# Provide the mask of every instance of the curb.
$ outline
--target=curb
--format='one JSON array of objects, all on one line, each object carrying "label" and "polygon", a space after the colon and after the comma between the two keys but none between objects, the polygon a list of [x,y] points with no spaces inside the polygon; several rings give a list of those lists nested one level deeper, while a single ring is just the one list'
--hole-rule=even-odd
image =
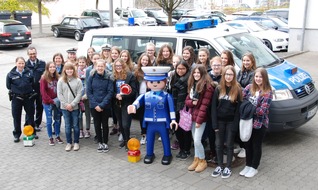
[{"label": "curb", "polygon": [[293,57],[299,55],[309,52],[308,49],[307,51],[303,51],[290,53],[286,55],[280,57],[280,58],[285,59]]}]

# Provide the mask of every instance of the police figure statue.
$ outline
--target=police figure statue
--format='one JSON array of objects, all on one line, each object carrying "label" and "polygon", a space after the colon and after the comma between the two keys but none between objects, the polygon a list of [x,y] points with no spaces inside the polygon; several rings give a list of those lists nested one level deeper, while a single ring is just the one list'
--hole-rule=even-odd
[{"label": "police figure statue", "polygon": [[[35,94],[33,89],[34,87],[34,78],[31,70],[25,67],[25,61],[23,57],[16,57],[16,66],[7,74],[6,83],[7,88],[9,91],[9,97],[12,102],[11,104],[12,108],[12,113],[14,125],[13,135],[14,137],[14,142],[19,142],[22,131],[21,130],[21,122],[22,108],[24,107],[27,116],[26,118],[25,125],[30,125],[35,128],[34,117],[34,98]],[[33,134],[36,135],[35,129]]]},{"label": "police figure statue", "polygon": [[169,131],[169,127],[175,127],[175,131],[178,126],[175,120],[175,115],[173,102],[173,98],[168,93],[163,91],[166,85],[166,80],[170,67],[154,67],[141,67],[145,74],[144,78],[147,82],[147,86],[151,91],[141,95],[134,101],[132,105],[128,106],[128,114],[136,113],[136,109],[143,105],[145,106],[144,118],[143,123],[143,127],[147,127],[147,153],[144,159],[144,164],[151,164],[155,158],[154,151],[154,145],[156,131],[161,135],[162,142],[164,149],[164,155],[162,159],[162,165],[170,165],[172,158],[170,147]]}]

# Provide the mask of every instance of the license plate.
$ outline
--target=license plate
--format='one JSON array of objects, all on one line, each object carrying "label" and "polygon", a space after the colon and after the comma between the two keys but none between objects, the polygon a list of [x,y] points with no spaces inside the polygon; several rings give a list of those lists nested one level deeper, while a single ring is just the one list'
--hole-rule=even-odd
[{"label": "license plate", "polygon": [[20,37],[15,37],[16,40],[19,40],[24,39],[24,36],[18,36]]},{"label": "license plate", "polygon": [[317,105],[316,107],[309,111],[308,110],[307,119],[313,117],[317,111],[317,107],[318,109]]}]

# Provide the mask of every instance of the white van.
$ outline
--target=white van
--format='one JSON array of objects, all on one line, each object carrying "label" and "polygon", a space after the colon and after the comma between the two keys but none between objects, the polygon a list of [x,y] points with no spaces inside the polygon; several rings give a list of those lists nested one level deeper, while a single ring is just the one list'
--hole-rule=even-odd
[{"label": "white van", "polygon": [[249,34],[224,25],[215,27],[182,32],[178,32],[172,27],[158,26],[152,27],[131,27],[111,28],[92,30],[86,32],[84,39],[79,45],[78,50],[78,55],[86,55],[86,50],[90,47],[94,47],[96,51],[100,51],[103,45],[107,44],[128,50],[131,54],[134,61],[144,52],[147,42],[155,43],[157,52],[162,45],[168,43],[173,49],[176,54],[182,55],[182,48],[187,45],[192,46],[196,52],[202,47],[208,48],[212,57],[220,54],[224,49],[228,49],[233,53],[237,69],[241,68],[241,58],[244,53],[251,51],[255,56],[257,67],[265,67],[269,74],[270,81],[274,91],[273,96],[274,98],[270,110],[270,131],[281,131],[298,127],[309,121],[317,113],[318,98],[318,94],[311,77],[309,73],[285,60],[280,59],[265,46],[261,40]]}]

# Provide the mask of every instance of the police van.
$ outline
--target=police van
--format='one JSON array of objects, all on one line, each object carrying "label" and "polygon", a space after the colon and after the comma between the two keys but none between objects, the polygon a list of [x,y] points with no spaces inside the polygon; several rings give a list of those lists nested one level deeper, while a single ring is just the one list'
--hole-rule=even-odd
[{"label": "police van", "polygon": [[318,99],[318,94],[313,81],[309,73],[287,61],[279,58],[266,47],[261,40],[245,32],[237,30],[229,26],[218,26],[200,29],[196,29],[198,21],[193,21],[183,26],[177,25],[178,31],[173,27],[166,26],[144,27],[133,27],[109,28],[86,31],[83,41],[79,44],[78,51],[78,55],[86,55],[87,48],[92,47],[99,52],[103,45],[107,44],[128,50],[131,54],[133,60],[137,60],[140,55],[145,51],[146,44],[149,42],[155,43],[157,52],[163,44],[169,44],[177,55],[182,55],[182,48],[188,45],[192,46],[196,52],[203,47],[209,49],[210,53],[210,57],[220,55],[222,51],[226,49],[230,50],[233,54],[237,69],[241,68],[242,63],[241,60],[243,54],[249,51],[255,56],[257,67],[263,67],[267,69],[271,85],[273,89],[273,101],[270,108],[270,120],[269,131],[281,131],[298,127],[304,124],[314,117],[317,111]]}]

